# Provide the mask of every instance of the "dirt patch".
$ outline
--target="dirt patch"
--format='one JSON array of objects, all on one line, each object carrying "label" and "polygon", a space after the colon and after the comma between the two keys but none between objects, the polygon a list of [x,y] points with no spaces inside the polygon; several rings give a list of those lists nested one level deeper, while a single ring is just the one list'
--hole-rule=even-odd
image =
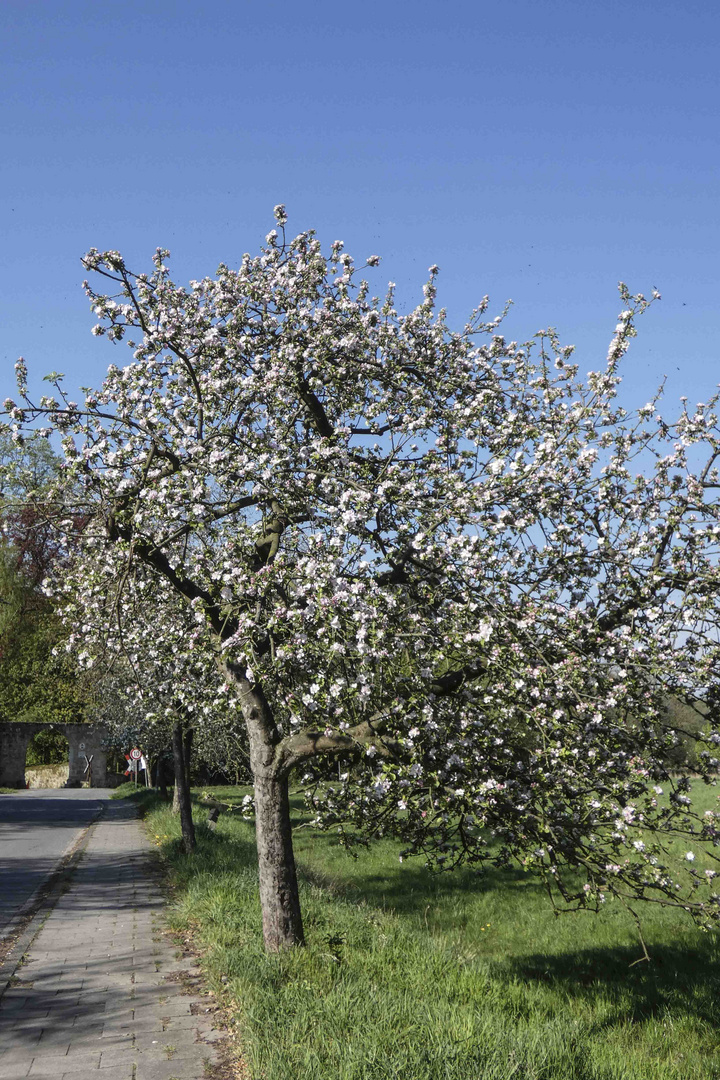
[{"label": "dirt patch", "polygon": [[170,982],[183,983],[189,982],[192,977],[188,971],[174,971],[164,975],[164,981]]},{"label": "dirt patch", "polygon": [[218,1059],[215,1064],[205,1067],[205,1080],[250,1080],[250,1074],[243,1060],[236,1057],[230,1048],[219,1048]]},{"label": "dirt patch", "polygon": [[190,1005],[191,1015],[201,1015],[210,1014],[218,1011],[220,1007],[216,1004],[205,1005],[204,1003],[196,1002],[192,1002]]}]

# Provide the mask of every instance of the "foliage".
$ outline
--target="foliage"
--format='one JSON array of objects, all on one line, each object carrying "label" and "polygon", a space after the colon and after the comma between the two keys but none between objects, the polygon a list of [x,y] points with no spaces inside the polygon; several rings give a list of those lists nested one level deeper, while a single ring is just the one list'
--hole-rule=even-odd
[{"label": "foliage", "polygon": [[0,430],[0,475],[2,479],[2,486],[0,490],[0,499],[11,504],[23,504],[31,492],[36,493],[45,489],[57,473],[58,459],[47,440],[36,432],[20,441],[7,430]]},{"label": "foliage", "polygon": [[86,716],[88,693],[86,687],[78,683],[77,669],[66,654],[53,655],[53,651],[63,633],[57,619],[48,614],[19,626],[15,626],[3,641],[0,662],[0,716],[1,720],[49,723],[71,723],[83,721]]},{"label": "foliage", "polygon": [[83,720],[87,707],[88,689],[79,683],[77,669],[70,656],[58,649],[66,634],[49,601],[40,588],[42,580],[67,556],[50,509],[43,501],[51,479],[57,474],[58,460],[44,439],[32,438],[17,445],[5,430],[0,430],[0,458],[3,493],[0,510],[3,538],[0,544],[0,719],[18,721],[66,723]]},{"label": "foliage", "polygon": [[[450,875],[432,874],[414,861],[398,863],[399,844],[385,840],[351,860],[332,837],[312,829],[295,801],[297,849],[308,938],[307,949],[273,958],[264,954],[257,924],[257,887],[252,825],[235,815],[222,815],[213,836],[199,827],[200,849],[191,859],[180,853],[176,821],[164,809],[152,812],[146,822],[174,884],[170,921],[204,953],[202,963],[211,987],[230,1012],[232,1027],[251,1076],[268,1080],[381,1080],[406,1076],[418,1080],[468,1080],[472,1077],[522,1077],[540,1080],[669,1080],[720,1076],[718,943],[688,926],[680,913],[650,909],[643,912],[643,930],[651,961],[645,961],[632,917],[615,901],[596,914],[587,912],[571,919],[554,917],[538,881],[516,869],[491,871],[479,877],[467,868]],[[245,790],[222,788],[213,792],[218,799],[241,803]],[[701,787],[697,794],[703,809],[717,803],[715,792]]]},{"label": "foliage", "polygon": [[[288,776],[298,771],[310,787],[318,823],[338,829],[347,843],[395,832],[437,866],[517,864],[544,877],[550,893],[571,906],[600,907],[609,895],[679,905],[703,920],[717,918],[719,897],[707,897],[695,865],[695,846],[718,837],[714,810],[700,817],[692,810],[689,779],[668,776],[668,753],[678,741],[664,710],[668,696],[707,703],[709,722],[699,735],[698,767],[710,781],[716,773],[718,563],[720,512],[714,500],[720,450],[715,400],[668,421],[659,415],[655,398],[631,416],[616,403],[619,363],[649,302],[621,287],[623,306],[604,367],[583,381],[552,329],[521,345],[499,334],[500,319],[485,321],[486,298],[463,329],[453,332],[435,302],[437,267],[432,267],[422,303],[407,315],[397,314],[393,285],[380,301],[337,242],[326,257],[312,232],[286,239],[284,207],[277,207],[277,224],[259,255],[182,289],[171,281],[164,250],[157,250],[151,275],[131,273],[119,253],[90,251],[83,261],[116,295],[86,287],[98,320],[94,333],[131,346],[132,359],[76,404],[53,373],[54,393],[34,403],[28,398],[24,360],[17,365],[21,401],[4,403],[17,432],[38,419],[62,433],[65,462],[57,499],[84,521],[72,584],[79,611],[78,647],[91,661],[116,634],[144,638],[143,657],[156,648],[166,667],[173,709],[197,710],[197,681],[187,675],[198,662],[208,715],[241,709],[247,730],[257,813],[263,917],[294,894],[289,845],[281,825]],[[284,942],[266,922],[268,944],[301,940],[300,916],[286,908],[269,920],[296,927]],[[688,856],[679,870],[667,853],[674,837],[683,838]],[[138,621],[136,600],[146,575],[152,609]]]},{"label": "foliage", "polygon": [[707,730],[709,706],[703,699],[690,703],[672,697],[665,700],[663,714],[663,724],[674,732],[676,737],[675,743],[668,748],[668,761],[672,769],[681,770],[702,770],[702,762],[700,756],[704,745],[703,732]]},{"label": "foliage", "polygon": [[234,720],[226,714],[215,713],[204,726],[201,737],[195,745],[195,771],[198,775],[209,776],[214,783],[225,781],[237,784],[251,782],[252,776],[250,768],[246,733],[240,717],[234,709]]},{"label": "foliage", "polygon": [[53,765],[68,762],[68,740],[62,733],[51,730],[44,730],[37,733],[31,741],[28,747],[26,759],[26,766],[47,765]]},{"label": "foliage", "polygon": [[63,652],[55,654],[56,647],[66,636],[60,621],[52,612],[49,602],[36,590],[18,565],[18,552],[7,545],[0,547],[0,719],[12,721],[68,723],[83,720],[87,705],[88,690],[78,680],[77,668],[69,655]]}]

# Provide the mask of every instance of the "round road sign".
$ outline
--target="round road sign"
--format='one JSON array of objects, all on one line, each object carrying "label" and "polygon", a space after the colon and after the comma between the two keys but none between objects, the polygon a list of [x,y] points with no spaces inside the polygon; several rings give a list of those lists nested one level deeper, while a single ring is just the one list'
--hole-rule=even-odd
[{"label": "round road sign", "polygon": [[142,757],[142,753],[140,749],[134,748],[130,752],[130,757],[134,760],[138,761]]}]

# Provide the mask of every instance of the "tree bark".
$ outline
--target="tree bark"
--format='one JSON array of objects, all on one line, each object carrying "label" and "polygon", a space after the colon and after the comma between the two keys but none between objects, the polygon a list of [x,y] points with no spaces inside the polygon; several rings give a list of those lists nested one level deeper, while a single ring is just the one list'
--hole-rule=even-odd
[{"label": "tree bark", "polygon": [[190,765],[193,740],[193,731],[192,727],[187,727],[184,734],[183,745],[183,751],[187,785],[189,789],[191,785],[191,772]]},{"label": "tree bark", "polygon": [[293,847],[288,790],[288,779],[291,769],[275,755],[282,736],[274,720],[272,709],[260,685],[250,681],[241,666],[224,661],[220,666],[225,678],[239,689],[243,717],[248,731],[250,764],[254,784],[259,885],[265,949],[272,952],[305,944]]},{"label": "tree bark", "polygon": [[[173,786],[172,811],[173,815],[180,815],[180,797],[177,779],[177,774],[175,768],[175,746],[171,735],[171,747],[173,754],[173,775],[174,779]],[[183,750],[182,741],[181,739],[180,747],[181,751]],[[184,767],[184,756],[183,758],[183,769]]]},{"label": "tree bark", "polygon": [[265,947],[269,951],[278,951],[285,948],[304,944],[304,937],[292,840],[287,778],[256,774],[254,780],[260,897]]},{"label": "tree bark", "polygon": [[183,843],[185,851],[189,854],[195,848],[195,838],[189,785],[187,781],[187,771],[185,761],[183,739],[183,724],[178,721],[173,727],[172,741],[175,778],[175,789],[179,807]]},{"label": "tree bark", "polygon": [[156,781],[159,792],[164,802],[169,801],[169,796],[167,786],[166,766],[163,752],[158,758],[156,764]]}]

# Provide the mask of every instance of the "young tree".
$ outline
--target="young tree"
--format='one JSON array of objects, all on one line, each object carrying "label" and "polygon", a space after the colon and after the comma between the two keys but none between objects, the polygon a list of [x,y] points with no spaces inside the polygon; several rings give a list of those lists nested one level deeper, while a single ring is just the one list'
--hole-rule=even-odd
[{"label": "young tree", "polygon": [[[94,332],[116,342],[128,337],[133,356],[78,404],[68,399],[57,376],[56,394],[33,405],[27,394],[24,361],[17,366],[22,403],[5,405],[16,428],[42,416],[64,435],[65,476],[86,492],[83,546],[117,578],[139,562],[185,600],[240,705],[247,730],[254,786],[261,901],[266,947],[276,949],[303,941],[288,805],[288,778],[295,769],[314,782],[320,822],[354,825],[364,838],[393,828],[440,865],[519,861],[541,873],[569,905],[599,905],[607,895],[681,905],[703,919],[717,916],[718,897],[704,893],[704,876],[689,850],[686,874],[676,881],[664,853],[672,837],[717,841],[716,816],[694,817],[686,780],[669,780],[666,753],[675,740],[662,707],[667,692],[716,705],[718,512],[707,493],[720,482],[715,402],[666,425],[652,402],[631,418],[617,404],[618,365],[647,301],[627,293],[605,367],[582,382],[552,330],[522,346],[499,335],[499,320],[485,321],[486,299],[461,331],[452,331],[435,304],[435,266],[418,308],[403,317],[394,308],[393,285],[380,301],[337,242],[326,258],[312,232],[286,240],[284,207],[277,207],[277,224],[259,255],[182,289],[170,280],[165,250],[157,250],[152,275],[133,275],[118,252],[89,252],[83,263],[116,291],[111,297],[86,285],[98,322]],[[709,730],[702,765],[709,776],[718,766],[710,751],[720,737]],[[176,651],[189,656],[196,642],[179,637]],[[670,789],[670,803],[658,798],[661,781]]]}]

